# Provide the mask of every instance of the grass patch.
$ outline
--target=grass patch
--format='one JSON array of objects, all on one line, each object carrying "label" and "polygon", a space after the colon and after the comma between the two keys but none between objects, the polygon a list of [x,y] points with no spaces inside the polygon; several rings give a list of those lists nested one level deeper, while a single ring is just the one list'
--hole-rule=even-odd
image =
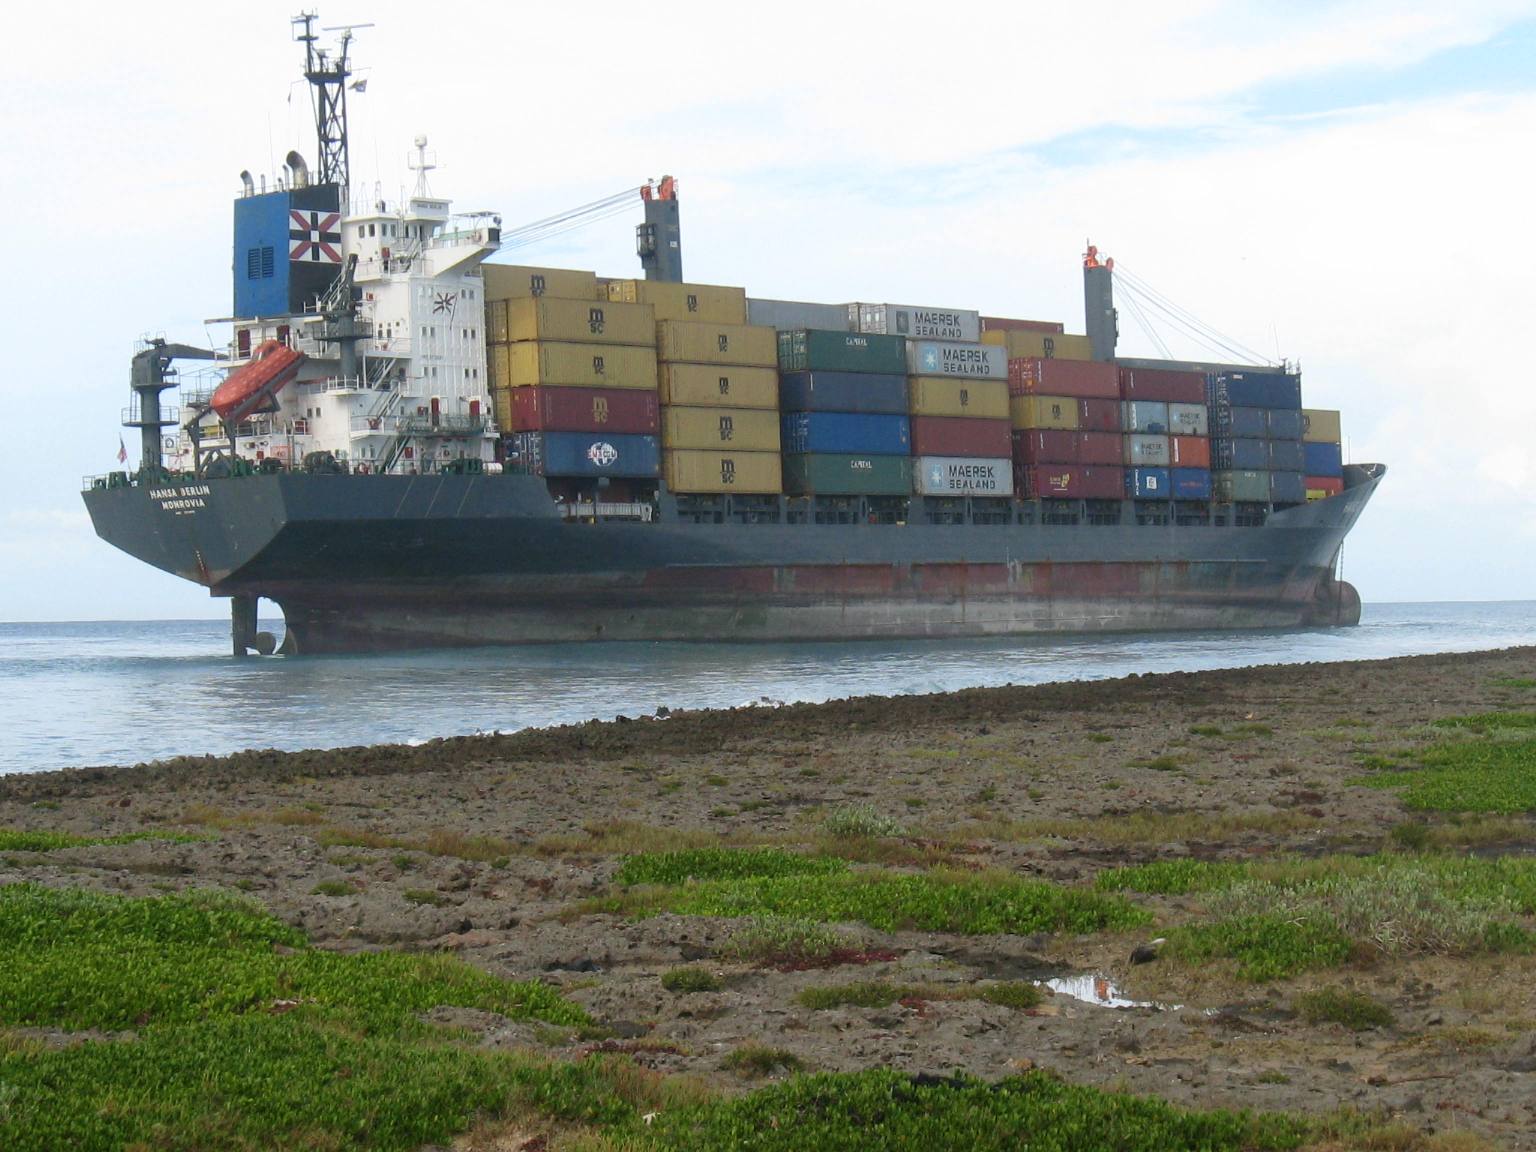
[{"label": "grass patch", "polygon": [[1235,959],[1239,978],[1260,982],[1287,977],[1312,969],[1336,967],[1348,959],[1352,950],[1351,940],[1331,925],[1262,914],[1226,918],[1215,924],[1192,925],[1169,930],[1167,954],[1186,963],[1200,964],[1219,959]]},{"label": "grass patch", "polygon": [[312,895],[331,897],[339,897],[353,895],[355,890],[350,883],[340,880],[330,880],[317,883],[311,891]]},{"label": "grass patch", "polygon": [[732,1070],[745,1077],[765,1077],[779,1071],[795,1072],[803,1068],[803,1063],[793,1052],[756,1043],[748,1043],[730,1052],[722,1062],[723,1067]]},{"label": "grass patch", "polygon": [[1393,1014],[1387,1006],[1366,995],[1342,988],[1321,988],[1296,997],[1295,1007],[1299,1015],[1310,1024],[1335,1023],[1353,1031],[1361,1031],[1391,1027],[1395,1021]]},{"label": "grass patch", "polygon": [[1182,761],[1178,756],[1165,754],[1135,762],[1131,766],[1157,771],[1177,771],[1183,767]]},{"label": "grass patch", "polygon": [[758,916],[739,927],[725,943],[721,951],[726,958],[780,966],[814,966],[832,959],[840,952],[854,952],[857,942],[843,933],[819,923],[776,916]]},{"label": "grass patch", "polygon": [[1189,811],[1163,813],[1147,812],[1083,819],[977,820],[959,826],[953,834],[969,839],[1017,842],[1047,838],[1090,841],[1107,845],[1162,844],[1177,841],[1210,843],[1238,839],[1255,832],[1280,835],[1317,827],[1317,819],[1293,810],[1210,813]]},{"label": "grass patch", "polygon": [[676,852],[635,854],[624,859],[615,876],[615,882],[628,886],[647,884],[675,886],[697,881],[753,879],[827,874],[846,871],[847,863],[841,860],[816,857],[770,848],[740,850],[719,848],[707,848]]},{"label": "grass patch", "polygon": [[1251,875],[1251,867],[1242,864],[1181,858],[1099,872],[1095,879],[1096,887],[1102,891],[1130,891],[1147,894],[1176,895],[1219,890]]},{"label": "grass patch", "polygon": [[898,820],[881,814],[872,805],[852,805],[830,810],[824,817],[823,825],[826,832],[833,837],[867,838],[898,837],[904,835],[904,829]]},{"label": "grass patch", "polygon": [[491,836],[470,836],[453,830],[435,829],[428,834],[420,845],[420,850],[432,855],[453,857],[473,861],[503,865],[516,850],[516,844],[504,838]]},{"label": "grass patch", "polygon": [[703,968],[693,967],[683,967],[670,970],[662,974],[660,981],[663,988],[676,994],[685,994],[715,992],[723,989],[724,981],[720,976]]},{"label": "grass patch", "polygon": [[1438,734],[1452,733],[1459,738],[1444,739],[1408,755],[1419,767],[1404,767],[1400,758],[1363,757],[1362,765],[1379,772],[1358,782],[1374,788],[1402,789],[1403,802],[1411,809],[1512,815],[1536,811],[1536,712],[1492,712],[1435,720],[1430,730]]},{"label": "grass patch", "polygon": [[1527,690],[1536,689],[1536,679],[1521,677],[1500,677],[1490,681],[1491,686]]},{"label": "grass patch", "polygon": [[421,906],[444,907],[451,903],[449,898],[438,892],[426,889],[406,889],[403,894],[403,898],[409,903]]},{"label": "grass patch", "polygon": [[95,846],[113,846],[148,841],[181,844],[205,842],[215,837],[203,834],[192,834],[158,830],[149,830],[113,836],[84,836],[49,830],[0,829],[0,851],[17,851],[46,852],[69,848]]}]

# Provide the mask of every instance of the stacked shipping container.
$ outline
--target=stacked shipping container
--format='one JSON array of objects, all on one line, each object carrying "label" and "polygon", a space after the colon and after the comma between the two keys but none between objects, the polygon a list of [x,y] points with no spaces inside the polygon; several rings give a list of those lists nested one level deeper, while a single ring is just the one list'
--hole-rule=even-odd
[{"label": "stacked shipping container", "polygon": [[1303,470],[1305,458],[1301,442],[1303,425],[1299,377],[1291,373],[1236,370],[1211,374],[1206,381],[1212,431],[1211,453],[1215,496],[1224,502],[1248,502],[1287,505],[1305,501]]},{"label": "stacked shipping container", "polygon": [[1209,501],[1212,494],[1211,461],[1205,376],[1194,372],[1124,367],[1118,373],[1125,433],[1125,496],[1139,500]]},{"label": "stacked shipping container", "polygon": [[1340,412],[1334,410],[1302,409],[1302,447],[1304,456],[1305,494],[1309,501],[1336,495],[1343,491],[1343,468]]},{"label": "stacked shipping container", "polygon": [[1101,362],[1018,356],[1008,361],[1012,447],[1016,491],[1024,498],[1119,499],[1123,494],[1124,481],[1121,407],[1115,367]]},{"label": "stacked shipping container", "polygon": [[[1008,417],[1007,364],[1005,349],[978,341],[980,320],[978,313],[939,309],[912,309],[914,338],[907,341],[908,396],[913,460],[913,491],[920,495],[946,497],[980,496],[1005,497],[1012,495],[1010,429]],[[956,335],[960,338],[932,339],[935,334]]]}]

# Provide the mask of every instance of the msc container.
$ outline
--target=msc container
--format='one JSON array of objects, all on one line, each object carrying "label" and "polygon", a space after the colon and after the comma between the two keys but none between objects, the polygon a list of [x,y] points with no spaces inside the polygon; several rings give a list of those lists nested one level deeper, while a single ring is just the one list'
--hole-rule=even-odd
[{"label": "msc container", "polygon": [[779,454],[770,452],[669,450],[663,456],[663,472],[668,489],[675,493],[716,494],[720,493],[777,494],[782,491],[781,460]]},{"label": "msc container", "polygon": [[654,310],[647,304],[614,303],[546,297],[521,298],[508,301],[508,340],[513,341],[553,341],[631,345],[653,348],[656,340]]},{"label": "msc container", "polygon": [[652,305],[657,320],[674,320],[739,325],[748,323],[745,288],[647,280],[622,279],[608,281],[609,300]]},{"label": "msc container", "polygon": [[1302,473],[1289,471],[1275,471],[1270,473],[1270,499],[1275,504],[1298,504],[1306,501],[1304,477]]},{"label": "msc container", "polygon": [[911,378],[909,384],[909,411],[915,415],[941,417],[959,417],[1008,420],[1010,415],[1010,400],[1006,383],[1000,380],[969,380],[944,377],[919,377]]},{"label": "msc container", "polygon": [[658,471],[659,445],[656,437],[647,435],[619,435],[570,432],[519,432],[505,438],[507,470],[547,476],[607,477],[655,477]]},{"label": "msc container", "polygon": [[1201,436],[1209,436],[1209,409],[1203,401],[1198,403],[1169,403],[1169,428],[1175,434]]},{"label": "msc container", "polygon": [[1169,433],[1169,404],[1161,401],[1125,401],[1122,406],[1122,426],[1126,432],[1147,433]]},{"label": "msc container", "polygon": [[1278,472],[1302,472],[1306,466],[1302,443],[1294,440],[1272,440],[1268,442],[1269,456],[1269,469]]},{"label": "msc container", "polygon": [[530,341],[490,348],[491,378],[492,386],[514,388],[537,385],[574,386],[655,390],[656,384],[656,360],[654,350],[646,347]]},{"label": "msc container", "polygon": [[1184,436],[1176,435],[1170,438],[1170,464],[1176,468],[1196,468],[1209,470],[1211,464],[1210,442],[1206,437]]},{"label": "msc container", "polygon": [[1156,468],[1129,467],[1125,469],[1124,484],[1124,493],[1128,498],[1144,500],[1167,500],[1171,498],[1171,490],[1169,472],[1168,468]]},{"label": "msc container", "polygon": [[970,495],[1009,496],[1012,491],[1012,460],[1006,457],[986,458],[935,456],[920,456],[913,459],[913,490],[919,495]]},{"label": "msc container", "polygon": [[1015,395],[1032,395],[1039,394],[1085,398],[1120,399],[1116,368],[1108,363],[1083,360],[1061,360],[1015,357],[1008,360],[1008,376],[1011,393]]},{"label": "msc container", "polygon": [[1342,456],[1340,444],[1334,443],[1325,443],[1305,442],[1303,446],[1304,458],[1304,472],[1311,477],[1342,477]]},{"label": "msc container", "polygon": [[1120,402],[1104,398],[1083,398],[1078,401],[1079,427],[1086,431],[1109,432],[1121,432],[1121,415]]},{"label": "msc container", "polygon": [[1307,500],[1312,501],[1343,493],[1343,478],[1308,475],[1303,478]]},{"label": "msc container", "polygon": [[982,333],[992,332],[1019,331],[1049,334],[1059,334],[1064,332],[1064,325],[1059,322],[1055,322],[999,317],[982,316],[980,320]]},{"label": "msc container", "polygon": [[1225,409],[1218,409],[1218,423],[1220,432],[1227,437],[1258,439],[1267,438],[1269,425],[1267,412],[1263,409],[1243,407],[1233,407]]},{"label": "msc container", "polygon": [[1008,361],[1005,351],[994,346],[977,343],[944,342],[923,340],[907,342],[908,371],[913,375],[928,376],[952,376],[1006,380],[1008,376]]},{"label": "msc container", "polygon": [[1026,429],[1043,428],[1074,430],[1079,427],[1080,411],[1078,402],[1072,397],[1034,395],[1010,397],[1010,422],[1013,427]]},{"label": "msc container", "polygon": [[779,414],[775,411],[758,409],[731,409],[712,407],[668,407],[661,410],[662,443],[666,449],[728,449],[744,451],[778,451],[780,446]]},{"label": "msc container", "polygon": [[[596,287],[597,278],[594,272],[529,266],[506,265],[485,263],[481,267],[485,298],[490,301],[543,296],[591,301],[597,298]],[[491,339],[497,339],[493,329]]]},{"label": "msc container", "polygon": [[661,403],[669,405],[705,406],[768,409],[777,409],[779,404],[779,376],[773,368],[716,365],[667,363],[658,366],[658,390]]},{"label": "msc container", "polygon": [[1091,341],[1086,336],[1019,329],[985,330],[981,337],[981,342],[1005,348],[1009,358],[1029,358],[1084,361],[1091,361],[1093,357]]},{"label": "msc container", "polygon": [[1208,378],[1207,393],[1208,402],[1224,401],[1228,405],[1242,407],[1301,409],[1300,376],[1287,373],[1255,371],[1234,371],[1214,374]]},{"label": "msc container", "polygon": [[777,333],[770,327],[670,320],[662,320],[657,323],[655,342],[659,361],[773,367],[777,362]]},{"label": "msc container", "polygon": [[1212,494],[1212,475],[1208,468],[1172,468],[1170,472],[1169,482],[1173,499],[1178,500],[1202,501],[1209,500]]},{"label": "msc container", "polygon": [[1124,469],[1118,466],[1104,467],[1088,467],[1076,465],[1038,465],[1020,467],[1015,474],[1016,490],[1020,496],[1030,499],[1050,498],[1118,500],[1124,497]]},{"label": "msc container", "polygon": [[1129,401],[1161,401],[1166,403],[1201,404],[1206,403],[1206,379],[1203,373],[1172,370],[1123,367],[1119,369],[1119,384],[1122,398]]},{"label": "msc container", "polygon": [[782,446],[786,453],[812,453],[908,455],[910,446],[909,418],[905,415],[811,411],[788,413],[781,417]]},{"label": "msc container", "polygon": [[1266,470],[1223,470],[1212,472],[1214,498],[1221,502],[1248,502],[1267,503],[1270,498],[1270,477]]},{"label": "msc container", "polygon": [[913,416],[910,421],[911,452],[914,456],[937,457],[998,457],[1011,456],[1011,429],[1008,420],[976,419],[961,417]]},{"label": "msc container", "polygon": [[790,495],[839,495],[904,496],[913,492],[912,459],[905,456],[857,454],[790,454],[783,458],[783,490]]},{"label": "msc container", "polygon": [[815,329],[797,329],[779,332],[777,336],[777,356],[779,369],[785,373],[810,371],[857,372],[906,375],[906,340],[898,336],[827,331]]},{"label": "msc container", "polygon": [[785,411],[830,411],[895,414],[906,413],[908,405],[908,384],[905,375],[852,372],[815,371],[784,373],[779,378],[780,408]]},{"label": "msc container", "polygon": [[837,331],[849,331],[846,305],[803,302],[748,297],[747,302],[747,323],[754,325],[762,325],[784,330],[801,329],[821,329]]},{"label": "msc container", "polygon": [[1303,440],[1311,442],[1334,443],[1342,443],[1340,412],[1336,410],[1303,409]]},{"label": "msc container", "polygon": [[847,327],[855,331],[898,335],[916,340],[931,340],[977,342],[980,338],[980,317],[978,312],[939,307],[860,303],[846,304]]},{"label": "msc container", "polygon": [[[1036,429],[1012,433],[1012,453],[1016,461],[1026,464],[1067,464],[1080,462],[1080,432],[1046,429]],[[1116,455],[1112,463],[1118,463],[1119,437],[1114,435]]]},{"label": "msc container", "polygon": [[1128,467],[1166,467],[1170,462],[1170,438],[1164,435],[1136,434],[1127,433],[1123,437],[1123,463]]},{"label": "msc container", "polygon": [[1266,471],[1269,466],[1269,456],[1268,441],[1248,438],[1215,437],[1211,441],[1211,457],[1214,468],[1224,470],[1247,471]]},{"label": "msc container", "polygon": [[576,432],[655,435],[659,430],[657,398],[653,392],[640,390],[535,386],[502,390],[495,393],[497,422],[506,431]]}]

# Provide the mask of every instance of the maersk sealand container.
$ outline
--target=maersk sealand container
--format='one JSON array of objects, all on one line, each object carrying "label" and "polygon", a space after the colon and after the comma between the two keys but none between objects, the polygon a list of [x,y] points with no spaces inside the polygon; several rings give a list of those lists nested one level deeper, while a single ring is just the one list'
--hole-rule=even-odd
[{"label": "maersk sealand container", "polygon": [[910,433],[908,417],[904,415],[847,413],[839,412],[802,412],[784,414],[781,418],[782,446],[783,453],[810,453],[908,455],[910,450]]}]

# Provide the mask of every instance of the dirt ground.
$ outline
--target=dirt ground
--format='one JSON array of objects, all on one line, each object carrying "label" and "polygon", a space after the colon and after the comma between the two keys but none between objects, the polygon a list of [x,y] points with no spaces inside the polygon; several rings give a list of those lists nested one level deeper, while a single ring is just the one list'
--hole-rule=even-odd
[{"label": "dirt ground", "polygon": [[[420,745],[241,755],[0,778],[0,827],[108,835],[158,828],[214,833],[200,844],[153,842],[0,855],[0,884],[26,880],[143,894],[209,885],[244,891],[327,947],[447,950],[507,978],[540,978],[566,989],[646,1065],[741,1085],[722,1060],[748,1042],[791,1051],[811,1070],[880,1067],[996,1078],[1033,1064],[1076,1082],[1162,1096],[1180,1104],[1323,1112],[1342,1106],[1382,1112],[1422,1132],[1469,1131],[1500,1147],[1536,1150],[1536,957],[1383,959],[1267,985],[1240,982],[1229,965],[1130,964],[1130,951],[1152,934],[971,937],[847,928],[875,958],[859,965],[786,972],[718,958],[732,922],[668,915],[636,921],[568,913],[578,901],[604,893],[624,851],[712,842],[823,845],[826,814],[865,804],[904,826],[893,857],[1087,884],[1102,868],[1183,856],[1238,860],[1274,854],[1369,853],[1388,847],[1392,828],[1413,819],[1448,827],[1450,818],[1409,814],[1395,793],[1358,786],[1361,757],[1412,746],[1435,717],[1536,705],[1536,693],[1511,682],[1536,676],[1536,649],[1140,677],[1111,681],[669,715]],[[861,980],[944,983],[1103,975],[1121,996],[1153,1006],[1114,1008],[1056,993],[1030,1014],[976,1000],[810,1011],[794,998],[804,987]],[[1391,1005],[1395,1025],[1358,1033],[1304,1022],[1291,1008],[1298,993],[1322,984],[1350,986]],[[576,1054],[593,1042],[470,1012],[445,1014],[493,1044]],[[1536,849],[1536,819],[1491,820],[1459,850],[1527,855]],[[688,963],[722,974],[723,990],[679,995],[662,988],[660,975]],[[1191,898],[1138,898],[1167,926],[1199,907]],[[1247,734],[1217,738],[1190,730],[1247,726]]]}]

